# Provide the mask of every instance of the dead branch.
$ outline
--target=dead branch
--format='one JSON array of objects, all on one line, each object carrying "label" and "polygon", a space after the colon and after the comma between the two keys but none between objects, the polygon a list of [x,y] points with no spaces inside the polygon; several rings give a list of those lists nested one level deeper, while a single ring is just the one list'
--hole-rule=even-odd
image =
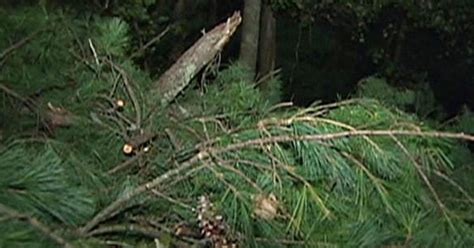
[{"label": "dead branch", "polygon": [[206,65],[221,51],[230,38],[234,33],[241,22],[240,12],[235,12],[232,17],[228,18],[226,22],[220,24],[204,35],[178,59],[176,63],[163,74],[152,86],[152,93],[160,97],[161,103],[165,105],[172,101],[190,82],[199,72]]}]

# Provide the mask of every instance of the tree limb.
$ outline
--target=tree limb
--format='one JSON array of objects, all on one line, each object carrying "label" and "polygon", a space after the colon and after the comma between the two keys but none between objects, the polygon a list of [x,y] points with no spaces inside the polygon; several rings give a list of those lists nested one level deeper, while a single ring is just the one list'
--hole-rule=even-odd
[{"label": "tree limb", "polygon": [[223,48],[230,38],[234,33],[241,22],[241,17],[239,12],[235,12],[226,22],[220,24],[204,35],[175,62],[157,81],[153,83],[152,90],[152,94],[160,97],[161,103],[165,105],[172,101],[190,82],[202,68],[212,60]]},{"label": "tree limb", "polygon": [[414,136],[459,139],[474,142],[474,135],[461,133],[439,132],[427,132],[404,130],[354,130],[352,131],[347,131],[331,133],[310,135],[284,135],[254,139],[228,145],[228,146],[221,148],[208,147],[203,149],[198,153],[183,163],[177,168],[170,170],[158,177],[133,189],[126,194],[117,199],[101,211],[90,221],[83,227],[79,230],[82,234],[86,234],[101,222],[109,218],[131,199],[147,191],[157,187],[172,177],[179,175],[183,172],[199,162],[210,157],[212,155],[220,154],[249,147],[261,146],[266,144],[299,141],[317,141],[360,136]]}]

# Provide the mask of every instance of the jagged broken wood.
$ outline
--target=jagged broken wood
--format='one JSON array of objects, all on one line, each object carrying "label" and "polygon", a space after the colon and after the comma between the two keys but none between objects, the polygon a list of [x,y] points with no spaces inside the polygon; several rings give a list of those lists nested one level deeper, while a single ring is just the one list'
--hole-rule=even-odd
[{"label": "jagged broken wood", "polygon": [[241,19],[240,12],[236,12],[225,22],[221,23],[205,34],[191,47],[152,85],[152,94],[160,97],[161,103],[165,105],[172,101],[211,60],[220,52],[241,23]]}]

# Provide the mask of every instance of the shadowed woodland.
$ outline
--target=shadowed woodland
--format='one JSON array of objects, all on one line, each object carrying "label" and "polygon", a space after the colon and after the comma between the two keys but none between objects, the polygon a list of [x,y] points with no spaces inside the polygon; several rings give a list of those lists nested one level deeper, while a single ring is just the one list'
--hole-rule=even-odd
[{"label": "shadowed woodland", "polygon": [[32,0],[14,1],[3,0],[0,6],[0,247],[214,247],[474,247],[474,2],[469,0],[413,1],[372,0],[368,1],[288,0],[91,0],[84,1]]}]

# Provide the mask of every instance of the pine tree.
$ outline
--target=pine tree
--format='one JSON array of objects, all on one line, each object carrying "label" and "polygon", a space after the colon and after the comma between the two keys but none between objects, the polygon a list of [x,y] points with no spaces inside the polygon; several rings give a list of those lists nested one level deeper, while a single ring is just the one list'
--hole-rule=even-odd
[{"label": "pine tree", "polygon": [[292,107],[287,104],[270,105],[256,88],[250,72],[238,64],[230,65],[201,87],[188,87],[175,102],[164,108],[149,95],[152,78],[129,58],[133,51],[128,24],[119,18],[91,17],[72,12],[24,7],[2,10],[0,20],[4,27],[0,31],[2,53],[1,64],[2,137],[0,151],[0,247],[50,247],[55,246],[82,247],[131,246],[156,247],[222,247],[233,242],[241,247],[358,247],[405,246],[468,247],[474,245],[473,230],[468,223],[470,210],[449,200],[452,194],[472,206],[473,199],[465,185],[451,179],[451,172],[473,158],[463,140],[474,141],[473,135],[435,131],[416,117],[372,99],[352,99],[332,104],[315,104],[307,108]]}]

